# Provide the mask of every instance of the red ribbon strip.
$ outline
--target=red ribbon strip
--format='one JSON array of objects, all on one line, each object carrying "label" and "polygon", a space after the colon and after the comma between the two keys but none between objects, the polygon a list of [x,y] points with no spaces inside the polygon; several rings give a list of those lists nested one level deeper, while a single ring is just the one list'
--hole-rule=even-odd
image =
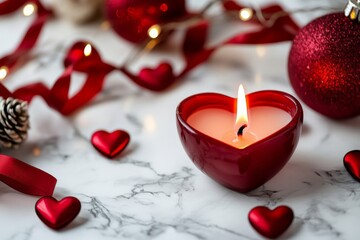
[{"label": "red ribbon strip", "polygon": [[23,193],[31,195],[40,196],[52,196],[57,180],[51,175],[39,169],[29,165],[21,161],[11,157],[4,155],[0,155],[0,180],[12,188]]},{"label": "red ribbon strip", "polygon": [[[180,73],[180,77],[184,75],[200,64],[206,61],[212,54],[215,51],[223,46],[230,44],[264,44],[275,43],[285,41],[291,41],[295,36],[296,32],[301,28],[294,22],[290,16],[284,16],[275,21],[273,26],[269,27],[264,26],[257,20],[248,21],[254,23],[262,27],[260,30],[254,32],[242,33],[236,35],[214,47],[209,49],[205,49],[206,38],[209,22],[205,21],[187,30],[183,47],[184,58],[185,58],[187,64],[184,70]],[[270,15],[284,11],[280,5],[271,5],[261,9],[261,13]],[[239,11],[245,7],[240,5],[231,0],[223,2],[224,8],[228,11]]]},{"label": "red ribbon strip", "polygon": [[0,15],[4,15],[9,14],[16,11],[17,10],[27,2],[29,1],[25,0],[8,0],[0,3]]},{"label": "red ribbon strip", "polygon": [[[88,56],[84,56],[84,48],[88,43],[84,41],[77,42],[71,47],[64,60],[65,71],[50,89],[41,82],[29,84],[18,89],[12,93],[2,84],[0,84],[0,95],[5,98],[9,96],[30,102],[34,96],[41,96],[49,106],[56,110],[64,115],[68,115],[82,107],[90,101],[102,90],[105,78],[108,74],[114,70],[120,71],[136,84],[149,90],[156,91],[161,91],[166,89],[178,79],[182,77],[199,65],[203,63],[219,48],[228,44],[258,44],[273,43],[292,40],[299,27],[289,16],[279,18],[271,27],[262,26],[258,21],[251,21],[259,25],[261,29],[254,32],[242,33],[238,34],[214,47],[209,49],[205,48],[209,23],[205,20],[197,25],[192,27],[187,30],[183,44],[183,53],[186,63],[185,67],[179,74],[175,75],[171,65],[166,62],[161,63],[156,69],[144,68],[137,74],[132,73],[124,67],[117,67],[104,62],[94,46],[92,46],[92,53]],[[17,56],[20,57],[31,50],[34,46],[41,30],[50,12],[44,9],[38,1],[34,1],[42,8],[41,13],[30,28],[19,46],[12,55],[13,62],[9,60],[8,56],[0,60],[0,66],[5,60],[13,65],[18,61]],[[71,80],[71,76],[74,71],[82,72],[86,74],[87,78],[82,88],[73,96],[69,98],[69,92]],[[244,8],[233,1],[229,0],[223,3],[225,11],[238,11]],[[284,10],[278,5],[272,5],[260,10],[265,14],[271,15]],[[14,4],[18,1],[9,0],[3,3],[11,2]],[[11,9],[17,8],[20,4],[15,5]]]},{"label": "red ribbon strip", "polygon": [[52,12],[43,7],[39,0],[7,0],[7,1],[0,3],[0,15],[3,15],[11,13],[17,10],[25,4],[28,3],[33,3],[36,7],[37,11],[37,17],[33,21],[17,48],[12,52],[1,58],[0,59],[0,67],[5,68],[7,72],[7,75],[13,71],[17,64],[21,62],[26,62],[24,60],[29,57],[30,50],[34,48],[42,29]]}]

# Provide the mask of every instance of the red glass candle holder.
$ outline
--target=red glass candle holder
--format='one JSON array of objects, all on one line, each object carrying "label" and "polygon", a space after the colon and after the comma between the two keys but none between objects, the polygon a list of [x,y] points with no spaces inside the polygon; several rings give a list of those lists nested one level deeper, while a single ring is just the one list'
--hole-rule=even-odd
[{"label": "red glass candle holder", "polygon": [[278,108],[287,112],[291,117],[290,123],[268,136],[242,149],[236,148],[219,140],[213,138],[193,128],[187,123],[187,119],[194,113],[199,110],[206,108],[218,108],[233,112],[236,103],[236,99],[223,95],[215,93],[205,93],[191,96],[182,101],[179,105],[176,112],[178,133],[184,148],[190,158],[198,168],[214,180],[228,188],[241,192],[248,192],[262,185],[280,171],[290,158],[294,151],[298,142],[301,132],[303,117],[303,111],[300,103],[292,96],[286,93],[278,91],[261,91],[247,95],[248,103],[249,108],[260,106],[268,106]]}]

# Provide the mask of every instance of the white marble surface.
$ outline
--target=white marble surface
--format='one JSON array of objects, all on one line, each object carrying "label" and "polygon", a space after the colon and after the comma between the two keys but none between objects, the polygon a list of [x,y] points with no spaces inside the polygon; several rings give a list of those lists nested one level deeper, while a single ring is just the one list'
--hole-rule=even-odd
[{"label": "white marble surface", "polygon": [[[29,139],[19,150],[1,151],[53,174],[58,180],[55,195],[58,199],[70,195],[78,197],[82,203],[82,209],[75,221],[61,231],[54,231],[45,226],[35,214],[34,205],[38,198],[19,193],[0,182],[0,239],[18,240],[59,239],[199,239],[262,239],[248,223],[247,216],[250,209],[259,205],[273,207],[284,204],[289,206],[295,211],[295,219],[289,230],[280,238],[291,239],[359,239],[360,199],[360,183],[354,181],[345,170],[342,163],[343,155],[350,150],[359,149],[360,117],[344,121],[333,121],[319,115],[303,105],[305,113],[304,130],[295,153],[282,171],[262,187],[247,194],[241,194],[224,188],[207,177],[194,166],[181,146],[175,126],[175,110],[178,103],[187,96],[201,92],[213,91],[234,96],[237,85],[242,82],[249,92],[265,89],[276,89],[294,94],[289,84],[286,65],[290,42],[263,46],[228,46],[220,50],[206,63],[192,72],[171,89],[159,95],[140,89],[118,73],[111,74],[101,95],[92,103],[71,117],[64,117],[53,111],[40,99],[36,99],[30,106],[31,127]],[[77,28],[64,21],[56,20],[47,25],[36,50],[38,57],[7,79],[5,84],[10,88],[41,79],[50,85],[62,71],[61,61],[65,50],[77,39],[87,39],[94,43],[107,61],[119,65],[130,50],[131,45],[123,41],[110,31],[100,30],[97,23]],[[89,140],[92,133],[99,129],[114,130],[119,128],[127,130],[131,135],[131,142],[126,151],[113,161],[102,157],[92,147]],[[19,14],[0,18],[1,47],[0,55],[5,54],[15,46],[30,20]],[[182,68],[177,51],[166,48],[144,57],[134,65],[134,69],[146,64],[153,65],[160,59],[168,59],[174,63],[176,69]],[[288,9],[326,5],[342,6],[343,1],[284,1],[283,5]],[[303,24],[325,12],[316,12],[296,15],[296,19]],[[189,4],[194,8],[201,6],[205,1],[193,1]],[[41,150],[40,157],[33,154],[34,147]],[[79,73],[76,78],[83,79]],[[261,4],[267,1],[255,1]]]}]

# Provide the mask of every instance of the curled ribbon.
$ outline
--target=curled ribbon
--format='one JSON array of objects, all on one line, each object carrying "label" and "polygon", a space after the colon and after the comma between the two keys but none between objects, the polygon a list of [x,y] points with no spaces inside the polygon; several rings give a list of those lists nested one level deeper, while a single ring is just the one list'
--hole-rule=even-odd
[{"label": "curled ribbon", "polygon": [[12,72],[18,63],[27,58],[30,52],[34,47],[37,41],[42,29],[45,24],[47,20],[52,14],[52,12],[44,7],[38,0],[8,0],[0,3],[0,15],[3,15],[11,13],[17,10],[25,4],[28,3],[32,3],[36,6],[37,12],[37,17],[33,21],[24,36],[20,43],[14,51],[0,58],[0,67],[6,69],[7,75]]},{"label": "curled ribbon", "polygon": [[[88,43],[84,41],[80,41],[74,44],[68,52],[64,60],[65,71],[57,80],[54,85],[50,88],[40,82],[29,84],[19,88],[11,92],[0,82],[0,95],[4,97],[13,97],[30,102],[36,96],[41,96],[49,106],[64,115],[71,114],[89,102],[102,90],[105,79],[108,74],[115,70],[120,71],[136,84],[146,89],[153,91],[162,91],[166,89],[193,69],[204,62],[219,48],[225,45],[232,44],[260,44],[273,43],[292,40],[299,28],[297,24],[292,20],[290,16],[284,16],[275,21],[271,27],[263,26],[257,19],[249,21],[260,26],[259,30],[252,32],[240,33],[211,48],[206,48],[207,34],[210,23],[205,19],[196,25],[187,29],[183,43],[182,49],[184,59],[186,63],[184,69],[177,74],[173,73],[172,66],[167,62],[162,62],[155,68],[144,68],[137,74],[132,73],[124,66],[119,67],[103,62],[100,55],[93,45],[91,49],[91,53],[85,55],[84,50]],[[13,54],[0,59],[0,68],[4,63],[14,66],[22,55],[29,52],[33,48],[40,33],[41,29],[51,12],[42,7],[39,0],[34,1],[41,10],[36,20],[30,27],[23,40]],[[71,76],[74,71],[82,72],[87,75],[86,81],[81,89],[73,96],[69,98],[69,91],[71,80]],[[0,4],[0,13],[7,12],[18,8],[22,4],[16,3],[19,1],[9,0]],[[224,11],[238,11],[244,7],[231,0],[223,1]],[[284,11],[279,5],[272,5],[261,9],[262,12],[269,15]],[[2,4],[12,2],[14,6],[8,7],[8,11],[1,10]],[[21,0],[22,3],[28,2]]]},{"label": "curled ribbon", "polygon": [[31,195],[40,196],[52,196],[57,180],[51,175],[39,169],[29,165],[21,161],[11,157],[4,155],[0,155],[0,180],[12,188],[23,193]]}]

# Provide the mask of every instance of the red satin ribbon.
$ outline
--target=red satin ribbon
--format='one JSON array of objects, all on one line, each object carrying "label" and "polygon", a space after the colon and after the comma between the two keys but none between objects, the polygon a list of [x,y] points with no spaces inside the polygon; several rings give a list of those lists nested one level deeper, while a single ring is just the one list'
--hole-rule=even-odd
[{"label": "red satin ribbon", "polygon": [[[237,44],[241,45],[246,44],[266,44],[286,41],[290,41],[294,38],[296,33],[299,29],[299,26],[294,22],[290,16],[284,16],[275,21],[273,26],[269,27],[264,26],[257,20],[248,21],[262,27],[257,31],[238,34],[210,49],[205,49],[206,39],[209,23],[205,21],[187,30],[183,47],[183,51],[186,62],[186,66],[179,76],[183,76],[200,64],[206,61],[211,56],[213,52],[222,47],[229,44]],[[231,0],[222,2],[226,11],[239,11],[245,7]],[[283,11],[282,7],[275,4],[261,9],[261,13],[271,15]]]},{"label": "red satin ribbon", "polygon": [[52,196],[57,180],[51,175],[39,169],[29,165],[21,161],[11,157],[4,155],[0,155],[0,180],[12,188],[23,193],[31,195],[40,196]]},{"label": "red satin ribbon", "polygon": [[[259,44],[272,43],[292,40],[299,26],[288,16],[278,19],[273,26],[269,27],[263,26],[257,21],[251,21],[260,26],[260,30],[254,32],[240,33],[214,47],[209,49],[205,48],[209,23],[205,20],[199,24],[188,29],[185,35],[185,39],[183,45],[183,53],[186,63],[185,67],[179,74],[175,75],[172,71],[171,65],[167,63],[163,63],[156,69],[148,69],[140,71],[140,74],[133,74],[124,67],[117,67],[104,62],[94,46],[92,46],[92,53],[88,56],[84,56],[84,49],[87,43],[83,41],[75,43],[69,51],[64,60],[65,71],[50,89],[41,82],[29,84],[11,92],[2,84],[0,84],[0,95],[6,98],[10,96],[30,102],[36,96],[41,96],[46,102],[51,107],[64,115],[68,115],[82,107],[90,101],[102,90],[105,78],[111,71],[116,70],[120,71],[136,84],[144,88],[154,91],[161,91],[166,89],[178,79],[182,77],[199,65],[203,63],[219,48],[228,44]],[[44,9],[38,1],[35,2],[41,10],[37,18],[28,31],[20,45],[10,57],[6,56],[0,60],[0,67],[4,63],[14,65],[18,62],[19,58],[26,54],[33,48],[40,33],[42,27],[50,14],[50,11]],[[71,76],[74,71],[82,72],[86,74],[87,78],[82,88],[72,97],[69,96],[69,91],[71,80]],[[244,7],[230,0],[223,3],[225,11],[238,11]],[[262,13],[271,15],[283,10],[279,5],[272,5],[262,9]],[[14,5],[7,5],[7,11],[0,10],[0,12],[7,12],[19,8],[20,4],[13,0],[8,0],[2,4],[10,2]],[[27,1],[20,1],[23,3]]]},{"label": "red satin ribbon", "polygon": [[36,6],[37,12],[36,10],[37,16],[28,29],[20,43],[14,51],[0,58],[0,67],[6,67],[7,74],[11,73],[17,64],[29,57],[30,50],[34,48],[42,29],[52,12],[45,8],[43,6],[38,0],[8,0],[0,3],[0,15],[3,15],[11,13],[17,10],[25,4],[28,3],[32,3]]},{"label": "red satin ribbon", "polygon": [[0,3],[0,15],[3,15],[11,13],[17,10],[27,2],[29,2],[26,0],[8,0]]},{"label": "red satin ribbon", "polygon": [[[102,90],[105,77],[111,71],[115,69],[114,67],[103,63],[98,53],[94,47],[92,53],[89,57],[84,56],[83,51],[87,43],[85,42],[77,42],[70,50],[64,62],[67,67],[63,73],[51,88],[49,88],[41,82],[33,83],[19,88],[12,93],[2,84],[0,84],[0,95],[5,98],[11,97],[30,102],[36,96],[42,97],[49,106],[64,115],[68,115],[80,108],[90,101]],[[79,71],[87,74],[87,78],[82,88],[73,96],[69,98],[69,93],[71,80],[71,76],[74,71]],[[81,50],[82,55],[78,55]]]}]

